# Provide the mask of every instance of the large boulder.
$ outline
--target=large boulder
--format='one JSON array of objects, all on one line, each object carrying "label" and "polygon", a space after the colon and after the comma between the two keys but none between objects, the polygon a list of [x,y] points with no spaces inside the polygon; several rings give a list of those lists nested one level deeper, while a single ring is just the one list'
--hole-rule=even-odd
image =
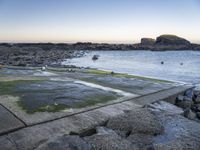
[{"label": "large boulder", "polygon": [[36,150],[93,150],[93,148],[88,143],[78,136],[62,136],[60,137],[59,137],[50,141],[39,146]]},{"label": "large boulder", "polygon": [[190,45],[190,42],[187,40],[183,38],[179,37],[175,35],[162,35],[158,37],[157,37],[156,41],[156,45],[175,45],[179,46],[177,45],[182,45],[186,46]]},{"label": "large boulder", "polygon": [[191,107],[193,104],[193,100],[190,98],[186,96],[179,95],[176,99],[175,104],[179,107],[184,109],[191,108]]},{"label": "large boulder", "polygon": [[127,137],[127,140],[131,142],[134,146],[139,148],[141,150],[149,150],[153,149],[153,137],[152,135],[138,134],[131,134],[131,135]]},{"label": "large boulder", "polygon": [[97,134],[91,135],[93,136],[85,137],[84,140],[86,141],[96,150],[134,150],[132,149],[137,150],[138,148],[137,146],[131,145],[133,144],[126,139],[121,137],[112,130],[104,127],[99,127],[101,128],[97,128]]},{"label": "large boulder", "polygon": [[144,108],[141,108],[137,109],[127,112],[126,113],[116,117],[110,119],[107,124],[107,127],[112,129],[116,131],[117,132],[123,132],[127,135],[132,134],[144,134],[155,135],[162,134],[164,131],[164,129],[161,123],[155,116],[151,111],[150,109]]}]

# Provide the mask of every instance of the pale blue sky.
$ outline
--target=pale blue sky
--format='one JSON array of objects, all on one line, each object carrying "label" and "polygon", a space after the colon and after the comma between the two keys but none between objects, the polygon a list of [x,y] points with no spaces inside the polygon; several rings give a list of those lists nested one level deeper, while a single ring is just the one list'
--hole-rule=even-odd
[{"label": "pale blue sky", "polygon": [[79,41],[84,42],[88,41],[95,42],[122,43],[135,43],[139,41],[141,37],[155,37],[162,34],[176,34],[192,41],[200,43],[200,0],[0,0],[0,41],[3,42],[75,42]]}]

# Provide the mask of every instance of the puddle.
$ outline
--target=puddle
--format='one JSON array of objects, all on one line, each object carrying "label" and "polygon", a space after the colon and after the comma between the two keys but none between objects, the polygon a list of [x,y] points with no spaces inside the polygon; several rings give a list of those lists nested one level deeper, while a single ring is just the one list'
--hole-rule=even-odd
[{"label": "puddle", "polygon": [[75,81],[75,83],[81,84],[92,87],[92,88],[96,88],[101,89],[106,91],[110,91],[118,93],[125,96],[134,96],[136,95],[131,93],[125,92],[117,89],[109,88],[111,87],[106,87],[92,83],[87,82],[83,81]]},{"label": "puddle", "polygon": [[45,71],[39,71],[35,73],[32,75],[37,76],[55,76],[57,74]]}]

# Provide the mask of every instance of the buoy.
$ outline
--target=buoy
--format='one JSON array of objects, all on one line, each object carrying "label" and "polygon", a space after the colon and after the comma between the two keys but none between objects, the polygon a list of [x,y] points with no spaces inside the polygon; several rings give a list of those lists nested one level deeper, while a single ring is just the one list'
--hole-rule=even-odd
[{"label": "buoy", "polygon": [[47,68],[43,66],[41,69],[43,71],[47,70],[45,69]]}]

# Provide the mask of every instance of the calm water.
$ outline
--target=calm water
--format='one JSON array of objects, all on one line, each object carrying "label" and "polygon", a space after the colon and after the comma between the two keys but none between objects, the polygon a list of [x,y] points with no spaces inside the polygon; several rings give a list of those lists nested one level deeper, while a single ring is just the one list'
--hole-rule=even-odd
[{"label": "calm water", "polygon": [[[163,52],[141,51],[93,51],[80,58],[76,58],[67,60],[62,64],[81,66],[79,67],[89,67],[101,69],[106,70],[111,70],[115,72],[118,72],[144,76],[165,79],[187,83],[191,83],[196,85],[200,87],[200,52],[190,51],[173,51]],[[93,55],[100,55],[99,59],[96,61],[92,60]],[[164,64],[160,64],[163,60]]]}]

